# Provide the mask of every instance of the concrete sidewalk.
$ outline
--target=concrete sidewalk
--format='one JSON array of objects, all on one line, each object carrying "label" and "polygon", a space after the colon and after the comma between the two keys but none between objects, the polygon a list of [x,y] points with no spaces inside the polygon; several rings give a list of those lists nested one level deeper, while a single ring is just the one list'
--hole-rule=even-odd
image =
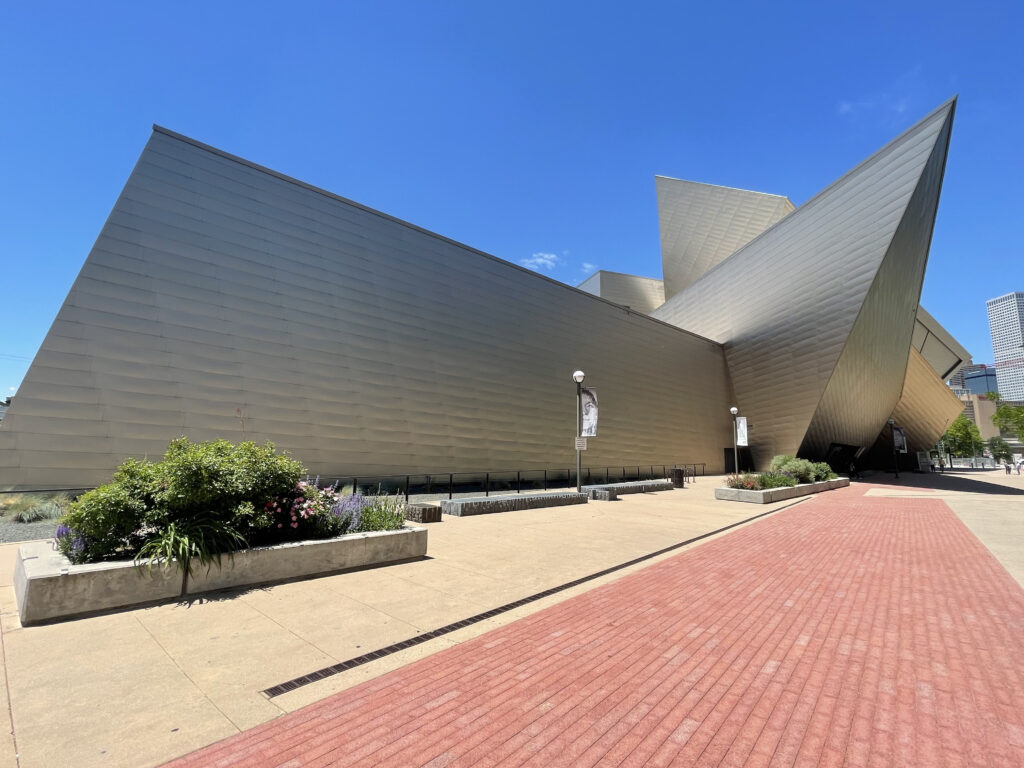
[{"label": "concrete sidewalk", "polygon": [[155,765],[462,642],[650,564],[643,563],[269,700],[260,690],[618,564],[786,504],[762,506],[714,501],[713,490],[719,479],[704,476],[684,490],[633,496],[621,501],[466,518],[448,518],[429,526],[428,560],[251,590],[220,593],[189,604],[169,604],[40,627],[20,628],[11,583],[16,544],[0,548],[0,606],[7,696],[14,735],[0,745],[0,764],[15,766],[15,741],[21,768]]},{"label": "concrete sidewalk", "polygon": [[[224,593],[190,604],[171,604],[41,627],[20,628],[10,582],[15,546],[0,548],[0,604],[5,673],[2,681],[13,722],[13,737],[0,744],[0,765],[40,768],[155,765],[253,727],[451,647],[640,570],[656,580],[651,564],[676,558],[678,550],[271,699],[261,690],[356,656],[779,507],[714,501],[715,478],[701,478],[685,490],[630,497],[622,501],[458,519],[430,525],[429,559],[256,590]],[[877,485],[857,484],[848,492],[894,510],[910,509],[924,497],[952,506],[1012,573],[1024,573],[1024,532],[1020,532],[1024,479],[992,473],[967,475],[876,477]],[[749,525],[724,535],[723,546]],[[783,517],[811,502],[805,498]],[[837,490],[816,499],[837,498]]]},{"label": "concrete sidewalk", "polygon": [[864,494],[879,487],[854,486],[825,494],[555,606],[174,762],[172,768],[286,766],[586,766],[745,766],[888,766],[895,768],[983,765],[1016,768],[1024,761],[1024,592],[936,493],[918,492],[915,497]]}]

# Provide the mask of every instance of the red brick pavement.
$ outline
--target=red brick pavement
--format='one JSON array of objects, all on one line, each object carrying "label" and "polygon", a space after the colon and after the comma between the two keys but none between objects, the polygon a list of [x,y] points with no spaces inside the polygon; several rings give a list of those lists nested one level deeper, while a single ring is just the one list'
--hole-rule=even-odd
[{"label": "red brick pavement", "polygon": [[668,766],[1024,766],[1024,592],[940,499],[863,497],[860,485],[820,496],[594,590],[175,761],[176,768],[188,766]]}]

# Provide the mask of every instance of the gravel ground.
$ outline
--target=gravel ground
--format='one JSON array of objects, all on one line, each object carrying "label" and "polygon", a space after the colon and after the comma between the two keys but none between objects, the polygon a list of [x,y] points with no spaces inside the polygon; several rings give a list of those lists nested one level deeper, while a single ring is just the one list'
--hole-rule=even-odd
[{"label": "gravel ground", "polygon": [[52,538],[56,529],[57,520],[49,520],[33,523],[19,523],[0,519],[0,542],[5,543],[26,541],[40,539]]}]

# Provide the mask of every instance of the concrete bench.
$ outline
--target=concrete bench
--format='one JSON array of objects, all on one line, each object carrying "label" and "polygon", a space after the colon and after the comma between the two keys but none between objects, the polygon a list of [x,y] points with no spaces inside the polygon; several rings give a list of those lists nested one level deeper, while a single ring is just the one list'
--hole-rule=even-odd
[{"label": "concrete bench", "polygon": [[456,516],[466,516],[577,504],[587,503],[589,496],[585,493],[578,493],[574,492],[553,492],[547,493],[454,499],[441,501],[441,511],[445,514]]},{"label": "concrete bench", "polygon": [[414,503],[408,503],[404,517],[407,521],[419,523],[428,523],[441,522],[441,508],[436,505],[424,503]]},{"label": "concrete bench", "polygon": [[649,480],[645,481],[636,481],[598,485],[583,486],[583,490],[592,500],[613,501],[623,494],[642,493],[671,490],[675,487],[670,480]]}]

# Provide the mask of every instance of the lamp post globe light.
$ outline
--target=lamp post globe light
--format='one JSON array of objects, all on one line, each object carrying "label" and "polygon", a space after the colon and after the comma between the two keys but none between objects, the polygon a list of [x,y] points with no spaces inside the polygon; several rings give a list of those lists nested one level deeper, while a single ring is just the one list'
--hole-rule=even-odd
[{"label": "lamp post globe light", "polygon": [[894,475],[897,480],[899,476],[898,471],[898,458],[897,454],[894,434],[895,424],[895,420],[891,417],[886,421],[890,427],[890,435],[892,443],[892,452],[894,467]]},{"label": "lamp post globe light", "polygon": [[[581,370],[577,370],[573,373],[572,377],[576,384],[577,397],[576,420],[576,438],[581,438],[581,428],[580,424],[582,404],[581,386],[586,374]],[[576,452],[576,475],[577,483],[576,485],[577,493],[581,493],[581,451],[577,445]]]},{"label": "lamp post globe light", "polygon": [[737,432],[737,423],[736,418],[739,411],[738,407],[734,406],[730,408],[730,412],[733,418],[733,437],[734,459],[734,473],[738,475],[740,471],[738,463]]}]

